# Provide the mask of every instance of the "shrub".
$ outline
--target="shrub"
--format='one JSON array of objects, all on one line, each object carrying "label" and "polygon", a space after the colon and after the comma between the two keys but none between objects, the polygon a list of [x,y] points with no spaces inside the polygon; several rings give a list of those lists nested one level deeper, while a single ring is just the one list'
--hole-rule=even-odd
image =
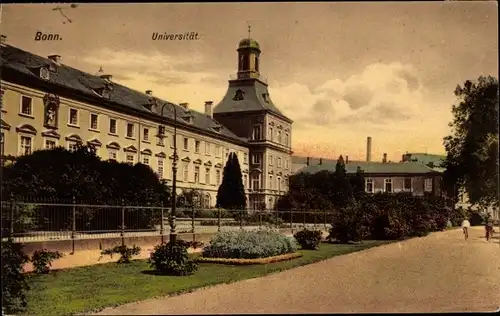
[{"label": "shrub", "polygon": [[484,217],[483,216],[479,211],[469,210],[468,213],[471,226],[478,226],[482,225],[484,221]]},{"label": "shrub", "polygon": [[44,274],[49,273],[51,265],[54,260],[62,258],[63,254],[57,251],[53,252],[45,249],[35,251],[31,258],[31,261],[33,265],[35,272],[39,274]]},{"label": "shrub", "polygon": [[302,249],[313,250],[319,249],[318,248],[318,247],[321,241],[322,236],[322,232],[320,231],[314,231],[306,229],[303,230],[298,232],[294,234],[294,237],[301,246]]},{"label": "shrub", "polygon": [[130,248],[125,245],[120,245],[122,246],[116,246],[113,248],[106,249],[101,252],[101,255],[110,255],[111,259],[113,256],[113,254],[120,254],[120,259],[116,262],[121,263],[130,263],[132,257],[140,254],[141,248],[135,245],[134,246]]},{"label": "shrub", "polygon": [[204,248],[203,257],[222,258],[231,258],[250,259],[270,257],[295,252],[297,249],[297,244],[295,240],[275,231],[264,229],[253,231],[239,230],[241,231],[219,232],[213,237],[208,246]]},{"label": "shrub", "polygon": [[1,277],[2,283],[2,309],[8,314],[17,314],[23,311],[27,305],[26,298],[26,293],[29,289],[24,273],[24,265],[29,261],[29,257],[24,253],[22,244],[16,243],[10,241],[2,241],[2,273]]},{"label": "shrub", "polygon": [[352,204],[346,207],[342,208],[334,214],[334,218],[332,223],[332,227],[330,230],[330,235],[326,238],[330,241],[335,240],[341,243],[347,243],[350,241],[358,242],[370,235],[370,230],[372,223],[371,218],[369,214],[365,214],[360,206],[357,202],[353,202]]},{"label": "shrub", "polygon": [[163,274],[170,275],[176,275],[180,276],[185,275],[191,275],[197,271],[198,267],[195,261],[189,259],[187,250],[188,248],[185,241],[179,240],[174,243],[164,243],[156,246],[151,254],[149,261],[151,266],[157,271]]}]

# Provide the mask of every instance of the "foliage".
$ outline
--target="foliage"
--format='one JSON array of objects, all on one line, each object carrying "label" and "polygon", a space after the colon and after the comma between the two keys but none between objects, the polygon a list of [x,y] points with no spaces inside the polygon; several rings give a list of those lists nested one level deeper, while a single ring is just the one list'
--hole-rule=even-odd
[{"label": "foliage", "polygon": [[295,240],[275,231],[267,229],[262,229],[255,231],[246,231],[246,230],[222,232],[217,233],[211,240],[209,245],[204,248],[203,253],[203,257],[220,258],[234,258],[249,259],[270,257],[288,253],[294,253],[297,249],[297,245]]},{"label": "foliage", "polygon": [[198,266],[194,260],[189,259],[187,251],[188,247],[184,241],[177,239],[175,243],[164,243],[156,246],[151,254],[149,261],[151,266],[157,271],[163,274],[170,275],[176,275],[180,276],[193,274],[198,270]]},{"label": "foliage", "polygon": [[[2,237],[8,234],[8,229],[10,226],[10,217],[13,216],[14,220],[13,229],[17,234],[32,231],[38,227],[37,218],[36,214],[37,214],[38,207],[32,204],[14,204],[4,209],[6,210],[2,212],[1,217],[5,231],[2,231]],[[13,208],[11,215],[11,207]]]},{"label": "foliage", "polygon": [[120,259],[116,262],[121,263],[130,263],[132,257],[140,254],[141,250],[141,248],[135,245],[132,246],[134,247],[128,247],[125,245],[119,245],[121,246],[116,246],[112,248],[106,249],[101,252],[101,255],[110,255],[111,259],[113,256],[113,254],[120,254]]},{"label": "foliage", "polygon": [[11,240],[1,241],[2,247],[2,273],[1,277],[2,283],[2,309],[8,314],[16,314],[22,312],[27,307],[26,294],[30,288],[25,278],[24,271],[24,265],[29,261],[29,257],[23,252],[23,246],[19,243],[15,243]]},{"label": "foliage", "polygon": [[457,86],[455,93],[459,103],[452,107],[453,120],[449,125],[452,129],[452,134],[444,138],[444,145],[447,152],[447,157],[444,164],[446,171],[444,175],[445,188],[456,198],[458,189],[463,188],[467,194],[471,205],[485,206],[498,205],[498,130],[498,79],[490,76],[486,77],[480,76],[476,82],[466,80],[463,86]]},{"label": "foliage", "polygon": [[313,250],[319,249],[318,248],[322,238],[322,232],[320,231],[314,231],[305,229],[303,230],[298,232],[294,234],[294,237],[300,245],[302,249]]},{"label": "foliage", "polygon": [[246,206],[246,197],[243,183],[241,170],[237,155],[234,153],[230,153],[223,171],[223,177],[222,182],[218,189],[216,206],[219,208],[243,210]]},{"label": "foliage", "polygon": [[49,273],[51,265],[54,260],[62,258],[64,255],[56,250],[55,252],[46,250],[45,248],[41,250],[36,250],[31,257],[31,261],[33,265],[35,272],[39,274],[45,274]]},{"label": "foliage", "polygon": [[479,211],[478,210],[468,209],[467,211],[467,215],[471,226],[479,226],[483,224],[485,220],[485,216]]},{"label": "foliage", "polygon": [[363,240],[370,235],[370,223],[368,218],[369,214],[366,214],[358,202],[351,202],[353,203],[342,208],[337,212],[335,212],[330,233],[327,239],[331,241],[335,240],[341,243],[347,243],[350,241],[355,241],[355,242]]},{"label": "foliage", "polygon": [[[29,155],[19,157],[14,164],[4,167],[4,184],[2,188],[2,196],[10,197],[17,199],[36,200],[39,196],[44,196],[44,202],[71,204],[74,202],[84,204],[116,204],[161,206],[169,201],[170,193],[166,186],[162,184],[150,167],[142,164],[131,165],[112,161],[103,161],[97,156],[93,147],[80,145],[75,151],[70,151],[60,147],[54,149],[38,150]],[[78,207],[76,213],[76,230],[98,230],[117,229],[121,224],[121,210],[106,210],[107,221],[98,220],[98,215],[105,210],[95,207]],[[60,206],[57,210],[57,217],[53,208],[46,206],[37,206],[36,212],[38,218],[46,220],[35,223],[41,230],[61,230],[71,229],[73,208],[69,206]],[[152,219],[159,216],[152,216],[152,211],[146,211],[134,209],[125,209],[125,226],[130,229],[149,228],[154,226]],[[19,217],[23,220],[32,216],[26,216]],[[25,210],[19,214],[29,214]]]}]

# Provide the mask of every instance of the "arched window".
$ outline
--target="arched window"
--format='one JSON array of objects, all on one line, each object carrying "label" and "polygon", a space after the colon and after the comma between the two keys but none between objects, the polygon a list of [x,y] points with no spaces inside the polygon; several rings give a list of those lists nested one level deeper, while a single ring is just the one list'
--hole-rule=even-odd
[{"label": "arched window", "polygon": [[255,69],[258,73],[259,71],[259,57],[257,56],[255,56]]},{"label": "arched window", "polygon": [[243,63],[242,68],[241,70],[245,71],[249,70],[249,56],[248,54],[244,54],[243,56],[242,54],[243,59]]},{"label": "arched window", "polygon": [[206,208],[207,209],[211,207],[211,198],[210,194],[206,193],[208,194],[205,194],[203,201],[203,208]]}]

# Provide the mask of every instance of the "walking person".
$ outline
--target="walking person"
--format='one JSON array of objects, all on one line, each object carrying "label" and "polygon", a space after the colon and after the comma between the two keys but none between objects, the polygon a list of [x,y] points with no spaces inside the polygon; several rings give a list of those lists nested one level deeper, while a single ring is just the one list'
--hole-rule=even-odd
[{"label": "walking person", "polygon": [[486,222],[485,228],[486,232],[486,240],[489,241],[493,232],[493,221],[490,219],[489,218]]},{"label": "walking person", "polygon": [[464,219],[464,221],[462,223],[462,227],[465,239],[466,241],[468,238],[468,230],[470,226],[470,222],[466,219]]}]

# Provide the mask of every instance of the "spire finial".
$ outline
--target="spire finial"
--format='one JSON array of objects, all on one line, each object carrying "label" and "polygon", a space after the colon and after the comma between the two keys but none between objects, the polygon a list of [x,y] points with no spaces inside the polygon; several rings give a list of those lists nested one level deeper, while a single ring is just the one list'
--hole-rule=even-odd
[{"label": "spire finial", "polygon": [[251,26],[252,25],[248,24],[248,37],[250,40],[251,36]]}]

